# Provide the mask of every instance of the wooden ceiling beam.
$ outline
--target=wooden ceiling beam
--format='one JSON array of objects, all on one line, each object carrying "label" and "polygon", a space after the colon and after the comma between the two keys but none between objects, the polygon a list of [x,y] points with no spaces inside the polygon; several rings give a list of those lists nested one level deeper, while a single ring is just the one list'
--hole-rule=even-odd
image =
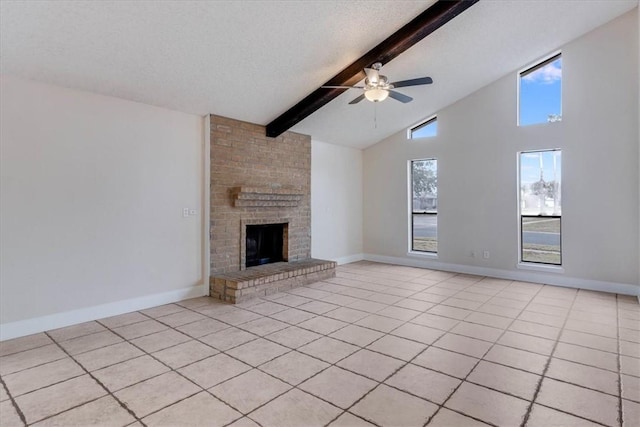
[{"label": "wooden ceiling beam", "polygon": [[[333,77],[321,86],[352,86],[365,78],[364,69],[379,61],[384,65],[476,3],[479,0],[439,0],[411,21]],[[266,136],[275,138],[295,125],[343,93],[346,89],[334,89],[318,88],[295,105],[266,126]]]}]

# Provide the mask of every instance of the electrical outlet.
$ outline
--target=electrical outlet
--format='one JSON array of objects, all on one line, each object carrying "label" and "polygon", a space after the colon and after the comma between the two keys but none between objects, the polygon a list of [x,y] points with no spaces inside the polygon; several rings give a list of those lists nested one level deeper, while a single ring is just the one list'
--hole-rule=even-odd
[{"label": "electrical outlet", "polygon": [[185,217],[185,218],[189,216],[189,208],[183,208],[182,213],[183,217]]},{"label": "electrical outlet", "polygon": [[490,252],[485,250],[483,253],[483,258],[485,259],[489,259],[490,257]]}]

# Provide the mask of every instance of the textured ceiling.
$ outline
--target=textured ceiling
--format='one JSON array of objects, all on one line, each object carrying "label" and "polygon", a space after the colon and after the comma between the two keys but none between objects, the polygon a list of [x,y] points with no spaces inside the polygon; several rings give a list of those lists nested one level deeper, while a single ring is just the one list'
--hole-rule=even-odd
[{"label": "textured ceiling", "polygon": [[[1,0],[0,5],[0,69],[2,73],[136,101],[195,114],[212,113],[265,125],[428,7],[434,1],[18,1]],[[637,6],[639,0],[541,1],[483,0],[382,68],[391,81],[430,75],[435,84],[400,90],[416,99],[407,105],[390,100],[375,106],[365,101],[355,105],[346,105],[360,93],[351,89],[293,128],[322,141],[356,147],[366,147],[414,123],[517,68]]]}]

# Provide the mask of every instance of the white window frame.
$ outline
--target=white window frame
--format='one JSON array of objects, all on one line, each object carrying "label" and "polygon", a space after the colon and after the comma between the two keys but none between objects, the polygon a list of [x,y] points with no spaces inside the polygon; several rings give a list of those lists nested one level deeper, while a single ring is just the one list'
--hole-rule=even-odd
[{"label": "white window frame", "polygon": [[426,126],[433,122],[437,123],[438,119],[437,114],[429,117],[408,128],[407,131],[407,139],[412,140],[428,138],[432,138],[430,137],[421,137],[413,138],[412,134],[414,130],[418,129],[424,126]]},{"label": "white window frame", "polygon": [[[521,99],[520,89],[521,83],[522,74],[545,65],[545,63],[556,57],[562,57],[562,51],[558,50],[539,59],[520,69],[516,74],[516,90],[517,94],[516,113],[516,117],[517,127],[521,127],[520,121]],[[560,98],[560,114],[562,117],[563,111],[563,106],[562,91],[561,89]],[[536,123],[539,125],[548,123],[542,122],[544,123]],[[536,124],[526,125],[524,126],[531,126]],[[564,80],[564,72],[562,77]]]},{"label": "white window frame", "polygon": [[518,261],[516,267],[518,269],[554,273],[565,273],[564,264],[546,264],[527,261],[522,261],[522,248],[521,201],[521,193],[520,189],[521,185],[521,164],[520,160],[523,153],[527,153],[553,151],[557,150],[563,152],[562,148],[551,148],[549,149],[542,149],[522,150],[516,152],[516,193],[517,207],[516,212],[517,234],[517,243]]},{"label": "white window frame", "polygon": [[[410,256],[414,256],[424,258],[438,259],[439,251],[434,252],[418,251],[413,249],[413,174],[412,165],[414,161],[433,160],[438,161],[438,157],[426,157],[428,158],[411,159],[407,161],[407,195],[408,199],[407,212],[407,227],[408,235],[407,244],[408,242],[407,253]],[[426,121],[421,122],[425,123]]]}]

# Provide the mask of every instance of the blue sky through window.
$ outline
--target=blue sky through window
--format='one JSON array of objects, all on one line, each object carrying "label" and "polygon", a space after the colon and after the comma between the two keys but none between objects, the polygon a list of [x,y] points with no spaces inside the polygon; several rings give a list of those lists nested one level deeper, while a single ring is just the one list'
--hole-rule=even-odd
[{"label": "blue sky through window", "polygon": [[433,118],[424,124],[419,127],[415,128],[411,130],[411,139],[428,137],[432,137],[437,135],[437,119]]},{"label": "blue sky through window", "polygon": [[[561,106],[562,57],[557,57],[555,60],[533,71],[520,75],[520,94],[519,123],[521,126],[540,123],[545,123],[560,118],[562,113]],[[550,116],[555,117],[550,120]]]}]

